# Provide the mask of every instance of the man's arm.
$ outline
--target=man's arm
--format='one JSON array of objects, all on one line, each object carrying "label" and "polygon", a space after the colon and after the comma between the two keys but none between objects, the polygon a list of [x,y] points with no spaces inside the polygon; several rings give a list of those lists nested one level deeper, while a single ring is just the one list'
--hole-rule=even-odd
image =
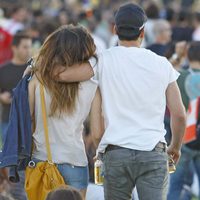
[{"label": "man's arm", "polygon": [[180,157],[180,152],[182,141],[182,139],[184,135],[186,124],[186,115],[184,106],[182,100],[180,92],[178,86],[176,82],[174,82],[170,84],[169,85],[166,92],[167,105],[170,111],[171,120],[172,140],[170,145],[167,150],[168,154],[172,156],[172,157],[176,164],[177,163]]},{"label": "man's arm", "polygon": [[[75,64],[67,68],[62,66],[55,66],[54,75],[56,80],[60,82],[79,82],[88,80],[94,76],[94,72],[93,69],[89,63],[90,62],[86,62],[86,63],[79,64]],[[32,71],[33,70],[29,67],[27,67],[23,75],[23,77],[26,75],[31,73]]]},{"label": "man's arm", "polygon": [[97,148],[102,137],[104,132],[104,126],[102,114],[101,101],[101,95],[99,89],[97,89],[94,99],[92,103],[90,115],[90,125],[93,141],[96,148]]},{"label": "man's arm", "polygon": [[94,72],[89,62],[85,62],[87,63],[78,64],[74,64],[73,66],[66,68],[61,66],[57,66],[55,72],[56,79],[61,82],[79,82],[88,80],[94,76]]}]

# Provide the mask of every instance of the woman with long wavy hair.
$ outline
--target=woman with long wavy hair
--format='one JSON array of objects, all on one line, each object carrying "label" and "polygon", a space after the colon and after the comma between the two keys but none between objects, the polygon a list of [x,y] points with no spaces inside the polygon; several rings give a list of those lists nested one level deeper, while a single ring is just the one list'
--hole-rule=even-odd
[{"label": "woman with long wavy hair", "polygon": [[101,124],[101,98],[98,88],[98,82],[94,79],[85,82],[67,83],[63,83],[57,82],[54,73],[55,66],[67,66],[69,67],[76,63],[82,63],[88,60],[91,56],[95,56],[95,52],[96,48],[92,38],[88,32],[82,27],[78,27],[70,25],[61,27],[47,37],[35,61],[35,74],[29,84],[29,97],[30,109],[33,122],[33,136],[34,146],[32,158],[39,161],[43,161],[47,160],[47,154],[45,144],[45,134],[44,134],[41,104],[40,97],[40,84],[42,84],[44,89],[46,105],[49,136],[50,145],[53,162],[57,164],[58,169],[63,177],[66,183],[76,188],[81,191],[83,198],[85,195],[89,179],[88,174],[88,163],[85,151],[85,148],[82,136],[83,124],[90,111],[91,121],[90,119],[92,131],[100,138],[102,133]]}]

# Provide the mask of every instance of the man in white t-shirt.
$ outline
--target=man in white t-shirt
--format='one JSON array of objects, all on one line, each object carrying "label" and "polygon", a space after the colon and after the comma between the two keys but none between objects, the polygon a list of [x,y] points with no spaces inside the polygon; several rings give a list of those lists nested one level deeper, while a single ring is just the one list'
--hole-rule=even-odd
[{"label": "man in white t-shirt", "polygon": [[[60,81],[70,82],[87,80],[93,76],[98,79],[102,97],[102,107],[105,124],[105,131],[103,135],[93,135],[98,147],[98,152],[103,153],[103,158],[105,171],[104,182],[104,191],[106,200],[130,200],[132,191],[136,185],[138,194],[140,200],[166,200],[168,177],[168,157],[167,153],[177,162],[180,156],[180,149],[185,127],[185,112],[178,87],[176,81],[179,75],[173,68],[166,58],[159,56],[149,50],[139,48],[144,37],[144,25],[146,21],[146,16],[143,10],[138,6],[134,4],[128,4],[119,8],[115,16],[115,29],[119,39],[119,46],[108,49],[98,56],[98,64],[93,58],[87,63],[71,67],[59,75]],[[166,145],[164,137],[166,132],[164,128],[164,116],[166,103],[171,113],[172,139],[171,145],[166,150]]]}]

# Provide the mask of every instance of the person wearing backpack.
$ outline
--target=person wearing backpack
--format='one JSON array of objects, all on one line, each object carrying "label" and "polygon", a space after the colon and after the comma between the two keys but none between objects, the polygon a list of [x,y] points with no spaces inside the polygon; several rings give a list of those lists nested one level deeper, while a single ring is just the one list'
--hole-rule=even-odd
[{"label": "person wearing backpack", "polygon": [[[198,135],[199,131],[200,113],[199,105],[200,89],[200,42],[192,42],[188,50],[189,68],[188,70],[184,70],[180,71],[180,76],[177,82],[179,86],[181,93],[184,105],[187,111],[188,111],[186,132],[184,138],[184,143],[185,143],[182,147],[181,153],[181,157],[179,162],[175,173],[171,175],[170,180],[168,195],[168,200],[191,199],[191,194],[184,192],[185,185],[190,191],[190,187],[193,182],[194,169],[196,171],[198,178],[200,184],[200,136]],[[190,137],[195,128],[195,133],[192,139],[186,135],[189,130]],[[191,116],[191,109],[193,110],[195,109],[196,114],[193,116]],[[193,123],[191,123],[191,117],[193,117],[192,120]],[[191,129],[192,125],[194,127]]]}]

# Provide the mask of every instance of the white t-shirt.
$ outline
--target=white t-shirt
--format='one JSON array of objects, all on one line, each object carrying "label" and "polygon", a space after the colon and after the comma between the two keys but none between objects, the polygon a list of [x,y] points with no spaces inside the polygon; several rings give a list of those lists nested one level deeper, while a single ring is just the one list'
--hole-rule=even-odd
[{"label": "white t-shirt", "polygon": [[90,63],[97,71],[96,76],[99,81],[99,85],[102,96],[102,101],[103,113],[105,121],[105,132],[99,145],[98,150],[99,152],[103,152],[108,144],[116,145],[131,149],[148,151],[152,150],[159,141],[165,141],[164,136],[166,133],[164,126],[164,117],[166,106],[166,90],[169,84],[177,80],[179,74],[166,59],[166,58],[159,56],[151,51],[143,48],[117,46],[104,51],[98,58],[98,64],[95,65],[96,61],[94,59],[90,59]]}]

